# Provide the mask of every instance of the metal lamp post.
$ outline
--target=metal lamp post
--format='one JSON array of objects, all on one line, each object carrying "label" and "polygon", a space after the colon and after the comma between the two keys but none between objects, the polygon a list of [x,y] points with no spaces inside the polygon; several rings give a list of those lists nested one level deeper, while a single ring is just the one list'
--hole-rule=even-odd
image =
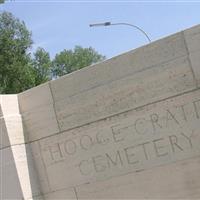
[{"label": "metal lamp post", "polygon": [[146,32],[139,27],[135,25],[127,23],[117,23],[105,22],[103,23],[98,23],[88,25],[91,27],[106,26],[120,25],[124,25],[133,27],[137,29],[144,34],[147,39],[148,39],[149,43],[152,41],[150,39]]}]

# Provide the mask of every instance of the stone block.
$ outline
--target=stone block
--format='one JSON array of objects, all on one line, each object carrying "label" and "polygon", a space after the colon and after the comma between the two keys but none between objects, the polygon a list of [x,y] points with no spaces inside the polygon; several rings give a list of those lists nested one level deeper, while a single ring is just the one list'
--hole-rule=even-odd
[{"label": "stone block", "polygon": [[[100,86],[70,97],[67,97],[61,100],[55,102],[55,107],[60,128],[63,131],[102,119],[137,107],[177,95],[187,91],[195,89],[196,85],[187,56],[186,56],[167,62],[161,65],[148,68],[137,73],[130,74],[125,77]],[[62,95],[68,95],[64,91]],[[62,84],[65,84],[64,80]]]},{"label": "stone block", "polygon": [[10,146],[10,142],[6,128],[4,119],[2,118],[0,118],[0,137],[1,135],[0,140],[0,149]]},{"label": "stone block", "polygon": [[200,87],[200,50],[198,51],[196,51],[189,54],[191,55],[189,55],[191,63],[195,78],[197,82],[198,87]]},{"label": "stone block", "polygon": [[39,195],[40,194],[40,190],[38,186],[37,178],[37,174],[35,172],[34,165],[31,158],[32,157],[30,153],[29,147],[30,146],[22,144],[24,145],[17,145],[3,149],[0,153],[1,161],[0,165],[1,171],[0,177],[1,181],[1,187],[0,187],[2,191],[0,193],[2,195],[2,199],[27,199],[35,195]]},{"label": "stone block", "polygon": [[22,113],[26,112],[30,110],[34,110],[36,108],[47,105],[52,104],[53,104],[53,101],[50,88],[49,87],[49,83],[45,83],[45,84],[40,85],[31,89],[26,91],[19,94],[18,95],[20,111]]},{"label": "stone block", "polygon": [[47,174],[43,159],[41,152],[40,145],[38,141],[30,143],[30,147],[33,160],[35,168],[36,171],[38,175],[38,179],[40,184],[40,189],[43,195],[44,194],[49,193],[53,191],[51,190],[48,178],[48,174]]},{"label": "stone block", "polygon": [[2,137],[0,139],[0,148],[7,147],[12,145],[21,144],[25,143],[26,139],[24,136],[22,121],[22,119],[20,115],[13,116],[5,117],[0,120],[1,134]]},{"label": "stone block", "polygon": [[40,186],[38,180],[38,175],[36,172],[34,163],[32,157],[29,144],[24,144],[20,145],[15,145],[11,147],[14,159],[15,159],[15,165],[18,173],[18,177],[20,181],[21,188],[23,192],[23,195],[24,199],[35,196],[36,195],[41,195],[40,190]]},{"label": "stone block", "polygon": [[2,95],[0,95],[0,117],[1,119],[3,115],[2,110]]},{"label": "stone block", "polygon": [[19,110],[18,99],[17,95],[1,95],[1,110],[4,117],[7,116],[19,115],[20,111]]},{"label": "stone block", "polygon": [[74,188],[69,188],[71,189],[67,189],[59,191],[55,191],[51,193],[45,194],[44,197],[45,199],[56,200],[79,200],[76,197],[76,195],[74,191]]},{"label": "stone block", "polygon": [[23,123],[25,135],[27,135],[30,142],[56,133],[59,132],[59,128],[57,123],[56,116],[54,109],[54,104],[49,85],[49,83],[46,83],[32,89],[19,94],[18,96],[19,102],[20,111],[22,115],[23,119]]},{"label": "stone block", "polygon": [[23,122],[24,134],[27,135],[28,139],[29,143],[30,142],[55,134],[59,132],[59,128],[57,122],[54,109],[53,104],[48,104],[50,105],[46,105],[38,107],[32,110],[29,110],[23,113],[22,114]]},{"label": "stone block", "polygon": [[101,85],[105,85],[115,80],[123,78],[131,74],[137,73],[150,67],[157,65],[161,65],[166,62],[168,62],[183,56],[187,55],[187,52],[184,40],[183,33],[178,33],[165,38],[154,42],[150,44],[131,51],[108,60],[103,62],[80,70],[72,73],[72,74],[64,76],[56,80],[50,82],[52,88],[53,94],[55,101],[63,99],[100,86]]},{"label": "stone block", "polygon": [[[200,155],[200,136],[199,132],[200,126],[200,91],[196,90],[182,95],[138,108],[110,117],[105,120],[100,120],[94,123],[49,137],[39,141],[41,148],[41,152],[46,170],[51,190],[59,190],[63,188],[74,187],[78,185],[93,183],[130,173],[134,173],[151,169],[159,166],[172,164],[171,163],[192,158]],[[64,173],[67,178],[62,178]]]},{"label": "stone block", "polygon": [[198,173],[200,169],[200,158],[197,157],[182,161],[181,161],[167,165],[154,168],[149,170],[136,173],[129,174],[104,181],[99,182],[94,184],[88,184],[82,185],[76,188],[77,192],[78,199],[103,199],[107,200],[112,199],[200,199],[200,173]]},{"label": "stone block", "polygon": [[184,34],[187,46],[189,53],[195,52],[196,51],[200,51],[200,25],[198,25],[196,26],[191,28],[184,31]]},{"label": "stone block", "polygon": [[18,173],[16,167],[15,162],[11,148],[5,148],[7,149],[0,150],[0,161],[1,159],[0,166],[0,195],[1,199],[22,199],[23,197],[23,193],[21,189],[20,181],[18,175]]},{"label": "stone block", "polygon": [[3,148],[7,147],[12,145],[25,143],[25,140],[23,130],[22,121],[21,116],[19,111],[18,100],[17,95],[1,95],[1,107],[0,109],[2,113],[2,115],[0,118],[0,131],[1,135],[0,140],[0,149]]}]

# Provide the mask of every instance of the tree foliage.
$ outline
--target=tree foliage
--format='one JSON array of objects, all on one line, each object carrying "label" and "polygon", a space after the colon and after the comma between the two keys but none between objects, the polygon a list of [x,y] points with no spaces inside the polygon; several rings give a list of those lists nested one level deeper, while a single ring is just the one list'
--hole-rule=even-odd
[{"label": "tree foliage", "polygon": [[52,62],[49,53],[42,48],[38,48],[35,53],[31,57],[30,50],[32,44],[31,33],[26,27],[24,22],[14,17],[11,13],[4,12],[0,14],[0,93],[18,93],[30,88],[38,85],[54,78],[64,75],[92,64],[104,59],[106,58],[99,54],[92,48],[84,48],[77,46],[72,50],[64,50],[56,55]]},{"label": "tree foliage", "polygon": [[39,47],[34,54],[33,63],[31,64],[33,64],[35,80],[35,84],[38,85],[45,82],[50,80],[51,78],[51,62],[49,53],[45,51],[46,50],[40,47]]},{"label": "tree foliage", "polygon": [[0,16],[0,93],[16,93],[24,90],[34,86],[34,77],[32,77],[32,68],[30,62],[30,55],[27,53],[29,48],[31,47],[32,42],[31,37],[31,33],[27,29],[24,23],[15,18],[11,13],[3,12]]},{"label": "tree foliage", "polygon": [[103,60],[105,57],[99,54],[92,48],[91,47],[87,48],[82,48],[81,46],[77,46],[72,50],[64,50],[58,54],[56,54],[54,61],[53,59],[52,67],[52,71],[54,76],[57,77],[67,74],[82,68],[98,62]]}]

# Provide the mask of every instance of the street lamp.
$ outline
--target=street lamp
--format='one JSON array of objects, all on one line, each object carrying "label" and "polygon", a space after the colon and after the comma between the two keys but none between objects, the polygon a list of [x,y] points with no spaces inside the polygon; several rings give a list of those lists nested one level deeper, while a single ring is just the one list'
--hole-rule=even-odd
[{"label": "street lamp", "polygon": [[101,23],[91,24],[88,26],[92,27],[105,26],[120,25],[125,25],[133,27],[137,29],[144,34],[147,39],[148,39],[149,43],[152,41],[150,39],[146,32],[137,26],[132,24],[126,23],[118,23],[104,22],[105,23]]}]

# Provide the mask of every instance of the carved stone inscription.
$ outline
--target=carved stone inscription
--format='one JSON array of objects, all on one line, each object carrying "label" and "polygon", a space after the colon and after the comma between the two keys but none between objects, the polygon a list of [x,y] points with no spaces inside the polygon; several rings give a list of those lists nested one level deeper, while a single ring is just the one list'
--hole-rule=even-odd
[{"label": "carved stone inscription", "polygon": [[[126,174],[131,172],[144,170],[149,168],[200,155],[200,96],[197,91],[192,99],[189,95],[151,105],[119,115],[103,121],[96,122],[96,124],[66,132],[40,141],[43,156],[50,182],[53,187],[57,189],[89,182],[93,181],[104,180],[111,177]],[[69,178],[63,179],[63,173]],[[57,179],[62,181],[53,181]]]}]

